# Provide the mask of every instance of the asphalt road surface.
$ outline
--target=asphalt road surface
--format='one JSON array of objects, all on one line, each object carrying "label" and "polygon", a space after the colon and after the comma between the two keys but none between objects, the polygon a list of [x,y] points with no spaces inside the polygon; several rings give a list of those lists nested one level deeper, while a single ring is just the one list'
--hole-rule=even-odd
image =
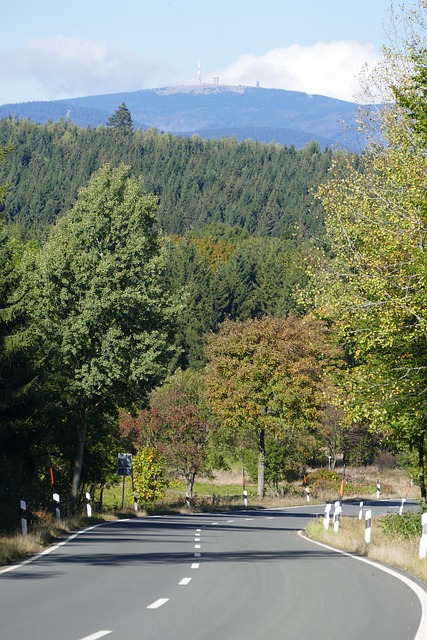
[{"label": "asphalt road surface", "polygon": [[[243,511],[230,514],[203,514],[154,517],[108,523],[83,532],[32,560],[0,572],[0,639],[9,640],[166,640],[309,640],[422,640],[426,627],[421,600],[409,585],[375,565],[360,561],[313,543],[298,535],[310,518],[324,511],[324,507],[305,507],[260,511]],[[358,504],[344,506],[344,513],[357,512]],[[372,510],[384,510],[384,503],[378,503]],[[425,589],[418,584],[417,589],[426,597]],[[387,507],[397,510],[399,502]]]}]

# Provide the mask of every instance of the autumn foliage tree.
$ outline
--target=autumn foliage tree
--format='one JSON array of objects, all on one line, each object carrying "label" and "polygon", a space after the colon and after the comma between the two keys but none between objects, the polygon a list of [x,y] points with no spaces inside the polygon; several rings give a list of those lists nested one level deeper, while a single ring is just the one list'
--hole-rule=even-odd
[{"label": "autumn foliage tree", "polygon": [[209,447],[213,424],[200,398],[200,376],[188,370],[178,371],[162,386],[152,391],[149,402],[149,408],[142,410],[135,416],[123,414],[121,420],[123,430],[133,433],[134,443],[137,449],[146,446],[156,449],[174,475],[184,478],[186,485],[186,493],[191,499],[195,478],[209,469]]},{"label": "autumn foliage tree", "polygon": [[292,316],[283,319],[269,316],[241,322],[225,321],[218,334],[211,335],[207,349],[208,364],[206,372],[206,398],[211,409],[225,429],[232,430],[258,451],[258,496],[264,496],[266,435],[276,434],[299,440],[302,447],[319,428],[322,403],[322,391],[323,377],[322,360],[327,361],[328,348],[326,337],[326,330],[323,324],[307,317],[302,319]]}]

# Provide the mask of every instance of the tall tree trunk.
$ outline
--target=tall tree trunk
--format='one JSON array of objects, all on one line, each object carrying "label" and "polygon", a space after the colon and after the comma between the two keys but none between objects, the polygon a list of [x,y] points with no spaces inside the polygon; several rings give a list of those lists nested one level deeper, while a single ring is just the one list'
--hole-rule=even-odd
[{"label": "tall tree trunk", "polygon": [[82,471],[85,441],[88,423],[88,408],[86,407],[75,417],[77,418],[76,431],[76,448],[73,471],[71,490],[71,503],[73,512],[77,512],[78,506],[78,497]]},{"label": "tall tree trunk", "polygon": [[258,435],[258,488],[257,493],[258,497],[263,498],[265,493],[265,429],[260,427]]},{"label": "tall tree trunk", "polygon": [[419,469],[419,479],[421,495],[422,502],[426,502],[427,497],[425,480],[424,457],[425,452],[424,449],[424,438],[420,438],[418,445]]}]

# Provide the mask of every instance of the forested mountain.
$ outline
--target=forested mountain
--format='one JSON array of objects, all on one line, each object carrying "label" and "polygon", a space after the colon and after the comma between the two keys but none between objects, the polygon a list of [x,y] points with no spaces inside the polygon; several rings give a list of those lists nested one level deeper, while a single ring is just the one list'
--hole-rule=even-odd
[{"label": "forested mountain", "polygon": [[358,149],[361,143],[357,136],[355,124],[356,104],[322,96],[292,91],[236,86],[203,85],[182,86],[41,102],[28,102],[0,106],[0,118],[11,116],[30,119],[39,123],[45,123],[49,120],[55,121],[62,118],[83,127],[105,124],[112,111],[118,104],[125,102],[131,113],[135,127],[145,129],[151,128],[189,137],[196,133],[202,138],[236,137],[239,142],[248,139],[261,142],[274,143],[301,148],[311,141],[317,141],[322,149],[329,146]]},{"label": "forested mountain", "polygon": [[167,234],[182,234],[189,230],[199,230],[213,222],[239,227],[256,236],[305,239],[323,235],[323,225],[320,207],[313,199],[313,191],[325,177],[332,158],[330,149],[322,152],[317,144],[312,142],[302,149],[247,141],[239,143],[234,139],[203,140],[196,136],[184,138],[149,130],[124,131],[103,126],[83,129],[66,121],[39,125],[30,121],[7,118],[0,122],[0,146],[12,143],[13,149],[0,168],[0,183],[9,183],[11,188],[2,205],[9,219],[20,227],[24,237],[30,228],[33,234],[39,234],[71,207],[80,188],[86,184],[94,171],[107,162],[114,166],[124,163],[131,165],[133,174],[143,174],[147,191],[159,197],[158,221]]}]

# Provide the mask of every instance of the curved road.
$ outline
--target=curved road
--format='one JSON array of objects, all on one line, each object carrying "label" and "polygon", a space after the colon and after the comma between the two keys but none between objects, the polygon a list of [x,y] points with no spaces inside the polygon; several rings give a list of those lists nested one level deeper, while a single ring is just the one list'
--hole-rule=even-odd
[{"label": "curved road", "polygon": [[315,513],[323,513],[323,507],[300,507],[280,510],[156,517],[109,523],[83,532],[27,562],[0,572],[0,636],[12,640],[96,640],[103,637],[113,640],[169,640],[256,640],[273,638],[295,640],[361,640],[412,640],[416,638],[422,614],[420,600],[408,585],[377,567],[315,544],[296,534]]}]

